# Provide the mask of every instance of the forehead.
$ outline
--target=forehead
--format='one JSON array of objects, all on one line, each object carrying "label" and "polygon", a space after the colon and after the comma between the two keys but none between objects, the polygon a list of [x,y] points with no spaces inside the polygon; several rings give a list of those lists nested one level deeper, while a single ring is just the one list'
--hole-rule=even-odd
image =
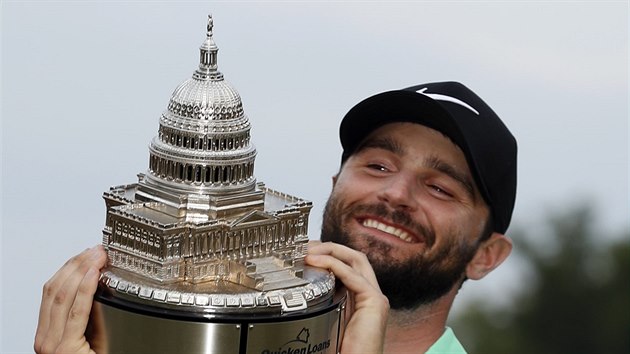
[{"label": "forehead", "polygon": [[416,123],[398,122],[384,125],[376,129],[363,140],[357,149],[357,152],[367,147],[378,147],[373,144],[385,143],[394,144],[398,154],[422,157],[429,154],[435,154],[439,158],[451,160],[452,163],[456,163],[467,171],[469,171],[469,167],[463,152],[452,140],[437,130]]}]

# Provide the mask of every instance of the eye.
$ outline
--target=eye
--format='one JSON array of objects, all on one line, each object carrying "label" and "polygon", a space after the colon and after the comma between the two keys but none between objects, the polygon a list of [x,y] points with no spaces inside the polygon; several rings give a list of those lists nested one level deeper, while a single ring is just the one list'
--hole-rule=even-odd
[{"label": "eye", "polygon": [[451,194],[451,193],[440,186],[438,185],[432,184],[428,186],[433,192],[435,194],[439,197],[444,198],[453,198],[453,194]]},{"label": "eye", "polygon": [[374,170],[382,172],[386,172],[390,170],[382,164],[375,163],[371,163],[367,165],[368,168]]}]

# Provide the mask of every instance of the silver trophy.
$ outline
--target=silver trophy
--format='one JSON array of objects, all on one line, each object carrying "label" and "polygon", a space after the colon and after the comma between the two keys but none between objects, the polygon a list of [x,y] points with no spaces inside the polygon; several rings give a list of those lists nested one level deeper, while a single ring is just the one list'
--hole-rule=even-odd
[{"label": "silver trophy", "polygon": [[308,239],[308,217],[313,203],[266,187],[254,177],[255,148],[250,141],[250,123],[244,112],[240,96],[217,69],[217,47],[213,39],[213,20],[209,15],[206,38],[200,48],[200,65],[191,77],[175,89],[160,120],[158,134],[149,144],[149,167],[145,174],[139,174],[137,183],[112,187],[103,195],[108,209],[102,238],[110,263],[101,276],[87,333],[92,346],[105,353],[254,353],[258,354],[287,353],[313,354],[337,352],[343,330],[345,292],[335,288],[335,277],[325,270],[304,265]]}]

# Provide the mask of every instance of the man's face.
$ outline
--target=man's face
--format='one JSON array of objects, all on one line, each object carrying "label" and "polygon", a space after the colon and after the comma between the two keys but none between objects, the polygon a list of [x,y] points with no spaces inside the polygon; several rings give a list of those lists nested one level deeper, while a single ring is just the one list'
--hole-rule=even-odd
[{"label": "man's face", "polygon": [[413,123],[392,123],[375,130],[347,160],[335,180],[335,184],[324,213],[322,240],[344,244],[367,255],[376,273],[381,289],[388,298],[393,309],[411,309],[438,299],[464,279],[466,266],[476,251],[479,239],[485,230],[489,212],[475,185],[462,151],[444,135],[432,129]]}]

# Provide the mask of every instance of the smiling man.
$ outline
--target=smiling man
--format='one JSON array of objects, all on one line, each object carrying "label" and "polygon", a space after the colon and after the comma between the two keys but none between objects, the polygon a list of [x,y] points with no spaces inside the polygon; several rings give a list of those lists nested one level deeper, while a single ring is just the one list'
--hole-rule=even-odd
[{"label": "smiling man", "polygon": [[[516,189],[516,141],[494,112],[474,93],[459,83],[447,82],[429,84],[378,94],[359,103],[345,116],[339,129],[343,150],[341,171],[333,178],[334,186],[325,210],[321,239],[326,242],[310,247],[306,262],[312,265],[331,269],[349,291],[346,325],[341,349],[341,353],[466,353],[452,331],[446,327],[446,319],[461,284],[467,279],[480,279],[501,264],[511,251],[511,241],[504,235],[511,219]],[[37,353],[95,353],[84,336],[101,269],[107,264],[107,255],[100,245],[71,258],[45,285],[34,347]]]},{"label": "smiling man", "polygon": [[351,292],[349,318],[341,352],[434,353],[466,353],[445,322],[458,290],[466,279],[481,279],[504,261],[511,251],[512,243],[505,235],[513,211],[516,189],[516,141],[497,115],[477,95],[460,83],[442,81],[379,94],[362,101],[349,111],[341,123],[340,134],[343,151],[341,170],[333,179],[334,186],[325,210],[321,240],[333,242],[312,246],[307,260],[310,264],[330,268],[344,283]]}]

